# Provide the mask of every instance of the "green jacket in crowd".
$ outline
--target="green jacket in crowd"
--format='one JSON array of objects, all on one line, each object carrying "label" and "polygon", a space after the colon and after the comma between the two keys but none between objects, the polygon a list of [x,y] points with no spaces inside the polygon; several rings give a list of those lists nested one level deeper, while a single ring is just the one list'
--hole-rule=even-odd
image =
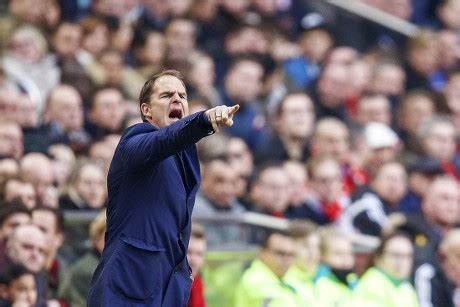
[{"label": "green jacket in crowd", "polygon": [[93,251],[89,251],[72,265],[67,272],[61,285],[58,292],[58,297],[65,300],[71,307],[87,307],[86,299],[91,283],[91,279],[99,261],[98,255]]},{"label": "green jacket in crowd", "polygon": [[315,290],[314,277],[315,273],[308,272],[296,265],[293,265],[286,274],[283,278],[283,281],[290,285],[292,285],[300,297],[303,306],[316,306],[317,298],[315,294]]},{"label": "green jacket in crowd", "polygon": [[318,300],[317,306],[326,307],[348,307],[353,298],[353,289],[356,284],[357,280],[356,274],[352,273],[347,276],[347,280],[348,284],[342,282],[328,269],[316,280],[316,293]]},{"label": "green jacket in crowd", "polygon": [[298,307],[302,306],[302,303],[294,288],[278,278],[262,261],[257,259],[252,262],[250,267],[245,271],[240,282],[237,287],[235,294],[235,307]]},{"label": "green jacket in crowd", "polygon": [[361,307],[417,307],[418,305],[415,289],[408,280],[397,280],[388,275],[381,270],[373,267],[366,271],[359,281],[354,294],[354,298],[352,306]]}]

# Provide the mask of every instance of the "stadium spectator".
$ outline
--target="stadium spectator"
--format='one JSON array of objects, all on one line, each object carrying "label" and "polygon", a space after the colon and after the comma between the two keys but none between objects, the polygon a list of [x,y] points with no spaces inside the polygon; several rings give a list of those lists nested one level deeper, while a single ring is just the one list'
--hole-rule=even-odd
[{"label": "stadium spectator", "polygon": [[94,85],[89,77],[81,60],[79,53],[81,47],[82,27],[77,23],[65,21],[59,24],[52,37],[51,42],[56,56],[57,64],[61,70],[61,75],[60,82],[66,84],[72,84],[78,91],[85,102],[89,97]]},{"label": "stadium spectator", "polygon": [[399,211],[399,203],[406,193],[407,185],[407,175],[403,166],[399,162],[390,161],[383,164],[377,171],[369,186],[363,187],[356,199],[344,212],[339,222],[341,228],[347,232],[357,232],[377,236],[381,234],[382,229],[388,221],[388,215],[392,212]]},{"label": "stadium spectator", "polygon": [[160,72],[162,67],[166,52],[166,44],[164,34],[158,31],[137,31],[141,33],[135,33],[133,40],[133,49],[136,71],[146,80],[150,76]]},{"label": "stadium spectator", "polygon": [[52,164],[50,159],[41,153],[32,152],[24,156],[20,163],[20,177],[33,184],[37,198],[37,206],[43,206],[56,207],[58,206],[57,197],[57,191],[53,184],[55,181]]},{"label": "stadium spectator", "polygon": [[58,189],[62,189],[68,182],[72,171],[75,166],[76,158],[74,153],[71,148],[65,145],[61,144],[56,144],[49,147],[48,152],[49,157],[50,155],[56,186],[57,184]]},{"label": "stadium spectator", "polygon": [[37,305],[46,304],[47,297],[46,286],[46,278],[41,274],[45,266],[46,239],[44,233],[36,226],[32,224],[25,224],[16,227],[10,234],[7,241],[6,250],[7,257],[10,263],[23,265],[24,267],[34,275],[37,289]]},{"label": "stadium spectator", "polygon": [[0,267],[4,267],[7,263],[6,248],[7,240],[11,233],[16,227],[20,225],[27,224],[30,222],[30,211],[23,204],[13,203],[0,209]]},{"label": "stadium spectator", "polygon": [[4,201],[7,203],[11,203],[15,201],[18,201],[24,204],[30,210],[36,207],[37,200],[35,191],[34,186],[29,182],[18,179],[12,178],[5,182],[4,193]]},{"label": "stadium spectator", "polygon": [[335,117],[345,122],[348,118],[345,106],[345,101],[347,97],[348,75],[348,69],[343,65],[328,64],[322,71],[312,92],[313,93],[312,97],[315,104],[317,118],[331,117]]},{"label": "stadium spectator", "polygon": [[416,161],[409,166],[408,175],[408,192],[400,203],[399,207],[401,212],[413,214],[421,212],[421,203],[430,185],[436,177],[445,173],[440,162],[436,160],[424,157],[417,157]]},{"label": "stadium spectator", "polygon": [[27,270],[23,265],[10,265],[3,268],[0,272],[0,286],[2,290],[0,296],[0,306],[35,306],[37,299],[37,289],[34,275]]},{"label": "stadium spectator", "polygon": [[102,140],[98,142],[93,143],[89,150],[88,157],[94,162],[102,166],[104,170],[105,174],[107,174],[109,170],[110,164],[114,154],[117,145],[119,141],[120,135],[108,135]]},{"label": "stadium spectator", "polygon": [[456,144],[455,129],[452,123],[446,117],[433,117],[433,118],[424,122],[417,131],[417,135],[421,143],[424,154],[441,162],[445,172],[457,178],[460,178],[459,171],[460,173],[460,157],[456,152]]},{"label": "stadium spectator", "polygon": [[292,287],[284,282],[283,278],[295,259],[295,241],[289,234],[278,231],[274,231],[267,234],[261,245],[258,257],[252,262],[250,267],[245,271],[236,289],[235,296],[235,307],[251,306],[261,306],[264,304],[269,304],[273,306],[300,306],[300,298]]},{"label": "stadium spectator", "polygon": [[[237,200],[236,189],[236,185],[237,173],[235,169],[224,160],[219,159],[215,159],[202,164],[202,176],[201,187],[196,197],[193,214],[194,218],[213,217],[227,214],[236,216],[245,211],[243,205]],[[231,244],[237,243],[241,235],[241,231],[237,226],[231,225],[206,225],[205,228],[208,234],[207,239],[209,246],[216,247],[226,243]]]},{"label": "stadium spectator", "polygon": [[105,210],[99,213],[91,223],[89,228],[89,232],[91,243],[91,249],[73,263],[65,273],[63,280],[59,285],[58,294],[58,298],[71,306],[80,307],[86,306],[86,299],[90,286],[91,279],[94,271],[96,268],[104,246],[104,238],[106,227],[106,214]]},{"label": "stadium spectator", "polygon": [[203,227],[199,224],[193,224],[192,227],[191,236],[189,244],[187,253],[187,257],[191,270],[192,270],[193,280],[190,296],[189,300],[188,307],[206,307],[204,292],[204,288],[203,281],[201,275],[201,271],[204,265],[205,260],[205,256],[207,249],[207,242],[206,233]]},{"label": "stadium spectator", "polygon": [[256,151],[256,159],[257,163],[263,163],[269,161],[281,161],[291,159],[306,162],[310,155],[309,145],[309,141],[312,134],[315,121],[314,105],[309,96],[302,92],[295,92],[286,95],[279,104],[273,118],[273,131],[264,142],[260,144]]},{"label": "stadium spectator", "polygon": [[18,161],[21,159],[24,153],[24,143],[23,134],[19,125],[15,122],[11,120],[0,120],[0,158],[12,158]]},{"label": "stadium spectator", "polygon": [[268,164],[260,168],[255,176],[255,178],[250,190],[250,195],[253,205],[252,210],[261,213],[277,217],[284,217],[285,211],[288,207],[291,196],[291,192],[289,188],[290,180],[282,165],[278,164]]},{"label": "stadium spectator", "polygon": [[34,94],[34,98],[38,101],[40,111],[43,110],[44,103],[46,98],[53,88],[59,84],[60,76],[60,71],[54,58],[48,52],[48,42],[41,32],[35,27],[28,25],[24,25],[14,30],[6,53],[3,57],[3,68],[9,79],[13,80],[21,87]]},{"label": "stadium spectator", "polygon": [[423,90],[412,90],[403,95],[399,101],[397,122],[400,129],[399,134],[405,145],[405,150],[416,154],[420,154],[421,150],[417,137],[417,132],[420,128],[423,122],[427,121],[435,115],[436,109],[436,103],[430,92]]},{"label": "stadium spectator", "polygon": [[458,305],[459,301],[458,293],[460,286],[460,255],[460,228],[454,228],[446,233],[438,249],[438,261],[431,263],[425,263],[418,268],[415,273],[415,285],[421,306],[446,307],[453,307]]},{"label": "stadium spectator", "polygon": [[44,122],[42,126],[28,130],[25,136],[26,152],[36,151],[45,153],[52,144],[61,143],[68,145],[77,152],[82,150],[87,146],[90,141],[88,133],[84,129],[83,122],[84,111],[81,96],[72,85],[59,85],[52,90],[49,96],[44,116]]},{"label": "stadium spectator", "polygon": [[357,306],[398,306],[417,307],[419,306],[414,288],[409,280],[413,263],[414,251],[411,239],[403,233],[394,233],[382,238],[379,247],[373,252],[373,264],[364,274],[360,279],[354,292],[354,296],[353,303]]},{"label": "stadium spectator", "polygon": [[318,271],[320,256],[320,239],[318,231],[313,224],[302,222],[297,222],[291,225],[292,233],[296,243],[296,259],[284,277],[283,280],[294,287],[304,303],[304,305],[314,305],[317,301],[316,291],[314,283],[314,280]]},{"label": "stadium spectator", "polygon": [[320,232],[321,238],[320,248],[321,250],[321,261],[324,265],[323,270],[320,272],[315,284],[318,297],[318,302],[319,306],[331,307],[334,306],[345,306],[352,302],[352,291],[357,282],[357,277],[353,272],[355,263],[352,244],[351,240],[341,232],[332,228],[325,228]]},{"label": "stadium spectator", "polygon": [[69,186],[68,186],[66,191],[59,197],[59,208],[63,210],[99,210],[105,206],[107,201],[107,192],[105,176],[103,169],[99,165],[89,162],[82,162],[74,171],[71,177]]},{"label": "stadium spectator", "polygon": [[308,175],[307,170],[304,164],[298,161],[292,160],[288,160],[283,163],[283,167],[285,171],[289,178],[290,184],[291,195],[289,203],[289,207],[286,209],[285,216],[289,218],[302,218],[296,215],[296,211],[303,206],[309,189]]},{"label": "stadium spectator", "polygon": [[45,207],[39,207],[32,210],[32,218],[31,222],[40,228],[44,233],[46,241],[46,246],[45,263],[44,268],[47,273],[48,289],[48,293],[50,297],[55,298],[57,293],[58,288],[67,269],[67,264],[65,260],[58,256],[58,251],[64,241],[64,218],[61,212],[57,209]]},{"label": "stadium spectator", "polygon": [[361,157],[362,166],[369,176],[373,176],[377,170],[385,163],[395,159],[401,148],[400,140],[396,133],[388,126],[384,124],[376,122],[370,122],[364,128],[364,152]]},{"label": "stadium spectator", "polygon": [[193,20],[182,18],[173,18],[168,24],[165,30],[166,52],[164,65],[169,68],[179,70],[185,75],[189,75],[190,67],[190,63],[189,58],[195,50],[196,38],[196,26]]},{"label": "stadium spectator", "polygon": [[392,105],[397,105],[397,98],[403,94],[405,90],[406,75],[404,69],[397,63],[390,60],[382,60],[382,62],[376,64],[372,72],[370,84],[370,91],[377,93],[382,94],[390,98]]},{"label": "stadium spectator", "polygon": [[91,106],[88,116],[88,120],[85,126],[85,130],[90,134],[93,140],[99,140],[109,134],[117,133],[121,133],[123,128],[123,123],[125,112],[124,104],[124,99],[120,91],[117,88],[109,87],[97,89],[93,95]]},{"label": "stadium spectator", "polygon": [[256,101],[261,91],[262,81],[264,74],[264,70],[263,66],[254,60],[242,58],[236,60],[230,67],[226,75],[224,83],[224,88],[220,91],[221,99],[225,105],[230,106],[240,104],[240,110],[235,116],[234,121],[240,123],[226,130],[233,136],[243,138],[252,151],[259,143],[263,135],[263,130],[265,126],[265,119],[262,111]]},{"label": "stadium spectator", "polygon": [[387,97],[382,94],[367,94],[360,97],[358,101],[356,120],[360,125],[365,125],[371,122],[377,122],[382,123],[388,126],[391,126],[392,122],[391,101]]},{"label": "stadium spectator", "polygon": [[436,77],[435,73],[438,73],[440,66],[440,58],[438,40],[438,35],[434,32],[430,30],[422,30],[408,41],[407,48],[407,61],[405,69],[407,78],[406,87],[407,90],[418,88],[421,88],[426,90],[437,89],[441,89],[436,83]]},{"label": "stadium spectator", "polygon": [[311,188],[306,200],[305,204],[310,212],[303,218],[311,219],[314,222],[321,225],[329,223],[333,223],[338,221],[342,213],[350,205],[350,198],[343,192],[342,179],[340,165],[332,158],[326,157],[318,157],[309,161],[308,168]]}]

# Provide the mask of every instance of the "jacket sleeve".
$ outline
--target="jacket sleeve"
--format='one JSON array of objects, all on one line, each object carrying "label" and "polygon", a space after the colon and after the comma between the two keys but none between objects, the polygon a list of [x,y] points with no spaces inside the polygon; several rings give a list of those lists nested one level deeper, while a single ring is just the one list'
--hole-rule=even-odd
[{"label": "jacket sleeve", "polygon": [[128,168],[136,168],[146,164],[154,164],[193,145],[202,138],[213,133],[212,127],[209,123],[204,112],[199,112],[185,117],[166,127],[156,130],[131,135],[128,133],[125,138],[120,144],[121,156],[124,163]]}]

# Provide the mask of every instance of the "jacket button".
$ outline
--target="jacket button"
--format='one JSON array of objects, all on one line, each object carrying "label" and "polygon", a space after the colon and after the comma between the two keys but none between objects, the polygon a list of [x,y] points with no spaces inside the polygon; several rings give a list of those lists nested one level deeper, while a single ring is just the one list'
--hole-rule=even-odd
[{"label": "jacket button", "polygon": [[179,265],[175,267],[174,272],[175,273],[177,274],[178,273],[182,270],[181,269],[180,265]]},{"label": "jacket button", "polygon": [[179,235],[180,240],[184,240],[183,239],[184,235],[183,237],[183,232],[180,232]]}]

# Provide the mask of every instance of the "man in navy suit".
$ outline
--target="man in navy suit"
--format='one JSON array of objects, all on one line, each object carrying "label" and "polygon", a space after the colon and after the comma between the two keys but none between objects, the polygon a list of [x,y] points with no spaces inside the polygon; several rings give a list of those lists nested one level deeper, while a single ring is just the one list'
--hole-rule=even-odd
[{"label": "man in navy suit", "polygon": [[144,122],[133,126],[126,130],[117,147],[108,173],[108,194],[106,244],[99,264],[94,274],[88,298],[88,306],[164,306],[173,307],[186,306],[192,281],[191,272],[186,257],[190,235],[192,211],[200,180],[199,165],[195,143],[204,137],[233,124],[233,114],[239,109],[238,105],[230,107],[220,106],[188,116],[188,104],[185,86],[178,71],[165,71],[147,80],[139,96],[141,115]]}]

